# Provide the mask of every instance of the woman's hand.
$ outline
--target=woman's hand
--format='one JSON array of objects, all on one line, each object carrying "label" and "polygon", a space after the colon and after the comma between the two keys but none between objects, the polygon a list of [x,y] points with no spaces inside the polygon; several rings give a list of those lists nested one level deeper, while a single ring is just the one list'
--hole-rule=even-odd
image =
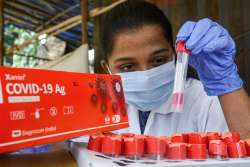
[{"label": "woman's hand", "polygon": [[208,95],[218,96],[222,95],[238,90],[243,87],[243,82],[239,76],[237,68],[234,62],[235,55],[236,51],[235,48],[235,44],[227,30],[225,29],[217,23],[209,19],[203,19],[197,22],[193,22],[189,21],[184,24],[179,31],[177,37],[177,41],[186,41],[186,47],[191,51],[191,55],[189,60],[189,64],[197,70],[200,80],[201,80]]},{"label": "woman's hand", "polygon": [[220,103],[222,107],[224,114],[228,124],[231,131],[236,131],[240,132],[243,138],[250,138],[250,100],[246,92],[243,87],[243,82],[239,76],[237,68],[234,62],[235,54],[235,44],[228,32],[221,26],[219,24],[208,19],[203,19],[197,22],[186,22],[181,28],[177,36],[177,41],[181,40],[186,42],[186,46],[191,52],[189,64],[194,67],[197,71],[200,78],[208,95],[214,95],[219,96]]}]

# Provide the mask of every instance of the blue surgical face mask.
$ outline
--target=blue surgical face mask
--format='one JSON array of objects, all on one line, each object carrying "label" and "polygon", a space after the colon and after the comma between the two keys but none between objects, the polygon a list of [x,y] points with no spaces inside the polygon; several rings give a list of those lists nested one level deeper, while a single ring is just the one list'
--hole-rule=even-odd
[{"label": "blue surgical face mask", "polygon": [[145,71],[138,71],[132,72],[120,73],[118,74],[122,77],[123,87],[125,94],[126,103],[130,104],[134,106],[139,110],[144,111],[151,111],[157,108],[165,102],[170,96],[172,92],[174,80],[175,69],[175,65],[174,60],[170,62],[162,65]]}]

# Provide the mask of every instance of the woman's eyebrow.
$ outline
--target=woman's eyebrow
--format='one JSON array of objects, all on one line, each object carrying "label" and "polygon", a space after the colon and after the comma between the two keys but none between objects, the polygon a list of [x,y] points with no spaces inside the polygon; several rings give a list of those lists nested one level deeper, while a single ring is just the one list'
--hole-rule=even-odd
[{"label": "woman's eyebrow", "polygon": [[127,57],[120,57],[122,58],[118,58],[113,62],[117,63],[118,62],[129,61],[133,60],[133,58]]},{"label": "woman's eyebrow", "polygon": [[161,53],[168,52],[169,52],[169,49],[165,48],[161,48],[163,49],[159,49],[153,52],[152,52],[151,56],[153,56]]}]

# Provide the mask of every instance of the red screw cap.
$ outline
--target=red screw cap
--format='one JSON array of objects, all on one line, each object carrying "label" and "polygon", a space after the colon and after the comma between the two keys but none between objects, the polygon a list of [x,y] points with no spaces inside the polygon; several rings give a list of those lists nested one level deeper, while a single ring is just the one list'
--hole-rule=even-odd
[{"label": "red screw cap", "polygon": [[246,139],[248,140],[245,140],[245,144],[247,153],[247,156],[250,156],[250,139]]},{"label": "red screw cap", "polygon": [[220,140],[210,140],[209,145],[209,155],[213,156],[217,156],[224,157],[224,158],[228,157],[227,146],[228,145],[224,142]]},{"label": "red screw cap", "polygon": [[189,145],[190,144],[203,144],[207,145],[208,143],[208,139],[206,133],[190,133],[188,136]]},{"label": "red screw cap", "polygon": [[189,158],[195,160],[206,160],[207,156],[207,153],[206,144],[189,144],[187,148],[188,159]]},{"label": "red screw cap", "polygon": [[146,153],[149,154],[155,154],[164,155],[166,152],[167,144],[167,140],[166,140],[163,138],[156,137],[150,136],[146,137],[145,139]]},{"label": "red screw cap", "polygon": [[221,134],[218,132],[208,132],[207,135],[208,141],[213,140],[221,140]]},{"label": "red screw cap", "polygon": [[145,137],[141,135],[133,135],[135,136],[123,137],[123,154],[127,156],[143,156],[144,154],[144,139]]},{"label": "red screw cap", "polygon": [[166,153],[166,157],[171,160],[185,160],[187,157],[187,144],[185,143],[170,143],[168,146],[167,152]]},{"label": "red screw cap", "polygon": [[101,148],[102,153],[108,155],[113,156],[117,156],[121,154],[121,149],[122,141],[121,136],[117,136],[119,135],[115,136],[107,136],[103,137],[102,142],[102,150]]},{"label": "red screw cap", "polygon": [[136,135],[132,133],[122,133],[121,136],[124,137],[134,137]]},{"label": "red screw cap", "polygon": [[238,142],[228,143],[227,145],[228,149],[228,153],[230,158],[238,158],[245,157],[247,154],[245,144],[245,142],[241,140]]},{"label": "red screw cap", "polygon": [[184,52],[190,55],[190,50],[186,48],[186,45],[184,41],[178,41],[176,45],[176,52]]},{"label": "red screw cap", "polygon": [[171,142],[176,143],[187,143],[188,141],[188,134],[175,133],[177,134],[173,134],[171,137]]},{"label": "red screw cap", "polygon": [[102,140],[103,137],[105,137],[101,134],[97,134],[90,136],[87,148],[90,150],[98,152],[101,152]]},{"label": "red screw cap", "polygon": [[227,133],[223,133],[222,136],[222,140],[227,143],[238,142],[240,141],[240,134],[237,132],[225,132]]}]

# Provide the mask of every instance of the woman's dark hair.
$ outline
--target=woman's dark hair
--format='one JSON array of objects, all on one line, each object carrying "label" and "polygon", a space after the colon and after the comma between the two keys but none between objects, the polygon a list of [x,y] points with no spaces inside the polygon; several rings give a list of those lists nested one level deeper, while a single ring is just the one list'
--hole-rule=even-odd
[{"label": "woman's dark hair", "polygon": [[120,4],[115,7],[104,15],[101,22],[100,27],[100,44],[99,49],[100,55],[96,56],[95,65],[99,66],[101,60],[107,60],[107,57],[112,51],[114,43],[114,39],[117,34],[135,29],[141,28],[142,26],[149,25],[159,25],[161,28],[167,41],[173,46],[172,28],[170,22],[161,10],[156,6],[152,3],[140,0],[128,0]]},{"label": "woman's dark hair", "polygon": [[[108,12],[103,15],[100,26],[100,44],[97,57],[95,55],[94,68],[95,73],[105,73],[100,64],[101,60],[106,60],[107,62],[108,56],[112,51],[114,43],[114,39],[117,34],[128,31],[138,29],[146,25],[159,25],[161,28],[165,38],[170,44],[174,50],[173,38],[172,33],[172,27],[170,22],[163,12],[159,8],[153,4],[149,2],[141,0],[128,0],[118,5]],[[189,66],[187,76],[189,77],[198,78],[196,73],[194,69]]]}]

